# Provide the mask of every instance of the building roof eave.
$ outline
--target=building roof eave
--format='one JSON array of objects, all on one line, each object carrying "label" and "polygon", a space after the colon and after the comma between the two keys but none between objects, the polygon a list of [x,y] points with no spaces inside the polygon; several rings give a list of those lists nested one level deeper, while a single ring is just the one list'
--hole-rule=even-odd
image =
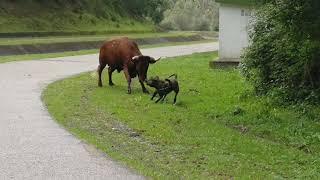
[{"label": "building roof eave", "polygon": [[247,6],[254,6],[255,4],[255,0],[216,0],[217,3],[230,4],[234,5]]}]

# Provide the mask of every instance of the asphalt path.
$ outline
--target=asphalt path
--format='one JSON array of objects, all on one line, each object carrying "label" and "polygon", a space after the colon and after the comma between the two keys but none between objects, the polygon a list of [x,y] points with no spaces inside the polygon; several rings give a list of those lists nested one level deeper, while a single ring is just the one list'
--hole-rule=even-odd
[{"label": "asphalt path", "polygon": [[[56,123],[49,114],[41,99],[41,94],[44,88],[49,84],[59,79],[66,78],[73,75],[96,69],[98,64],[98,54],[88,55],[56,58],[30,61],[11,62],[0,64],[0,179],[111,179],[144,179],[144,177],[114,161],[105,154],[76,138]],[[205,44],[188,45],[143,49],[142,53],[156,58],[161,57],[171,57],[191,54],[198,52],[205,52],[218,50],[218,43],[203,43]]]}]

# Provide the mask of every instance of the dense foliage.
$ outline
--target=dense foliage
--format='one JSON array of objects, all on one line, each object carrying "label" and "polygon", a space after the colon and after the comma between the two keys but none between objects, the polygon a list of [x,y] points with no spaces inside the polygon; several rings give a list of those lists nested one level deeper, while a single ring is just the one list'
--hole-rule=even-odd
[{"label": "dense foliage", "polygon": [[165,16],[164,20],[160,24],[163,28],[171,30],[218,30],[218,4],[211,0],[168,0],[169,5],[167,10],[164,12]]},{"label": "dense foliage", "polygon": [[0,0],[0,32],[9,33],[32,32],[78,32],[123,33],[146,32],[150,32],[155,31],[155,23],[161,22],[162,16],[167,0],[83,0]]},{"label": "dense foliage", "polygon": [[124,7],[130,12],[135,15],[139,16],[150,17],[155,23],[159,23],[163,18],[163,14],[165,10],[167,7],[167,0],[120,0],[122,4],[123,8]]},{"label": "dense foliage", "polygon": [[[193,0],[0,0],[0,13],[6,13],[11,15],[15,15],[23,17],[26,15],[35,16],[43,14],[46,12],[49,14],[54,14],[57,12],[72,12],[72,15],[68,15],[67,18],[74,15],[81,18],[94,19],[93,21],[99,21],[95,17],[102,19],[113,20],[111,21],[116,22],[123,17],[129,17],[138,20],[145,20],[147,19],[167,30],[218,30],[218,4],[213,0],[201,0],[197,1]],[[32,11],[30,13],[26,11]]]},{"label": "dense foliage", "polygon": [[2,6],[1,4],[9,3],[14,4],[20,3],[29,4],[38,4],[44,7],[59,8],[64,8],[74,10],[72,11],[80,13],[83,12],[89,12],[101,17],[108,17],[112,18],[112,12],[118,12],[123,15],[132,15],[135,17],[149,17],[157,23],[161,21],[163,17],[162,15],[167,1],[165,0],[48,0],[3,0],[0,4],[0,10]]},{"label": "dense foliage", "polygon": [[255,86],[256,92],[280,97],[281,102],[289,102],[302,100],[306,100],[314,102],[320,102],[320,10],[320,0],[263,0],[260,8],[256,11],[250,34],[251,44],[244,55],[243,71],[246,76]]}]

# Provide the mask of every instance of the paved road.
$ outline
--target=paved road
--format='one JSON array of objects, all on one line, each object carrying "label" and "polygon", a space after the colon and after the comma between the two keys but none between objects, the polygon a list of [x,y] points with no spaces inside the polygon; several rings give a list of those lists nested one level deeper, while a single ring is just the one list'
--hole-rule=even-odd
[{"label": "paved road", "polygon": [[[48,84],[58,79],[64,78],[82,72],[96,69],[98,60],[96,55],[83,55],[70,57],[58,58],[36,61],[15,62],[0,64],[0,179],[143,179],[143,177],[111,160],[109,157],[79,140],[58,125],[49,115],[41,100],[41,92]],[[215,43],[181,46],[155,48],[142,50],[143,54],[155,57],[169,57],[190,54],[194,52],[203,52],[217,50],[219,45]]]}]

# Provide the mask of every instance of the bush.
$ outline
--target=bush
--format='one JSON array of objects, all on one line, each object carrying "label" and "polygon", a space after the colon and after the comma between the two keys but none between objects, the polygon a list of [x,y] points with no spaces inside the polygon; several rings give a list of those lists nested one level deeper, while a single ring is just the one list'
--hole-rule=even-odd
[{"label": "bush", "polygon": [[251,44],[243,56],[243,70],[244,74],[253,84],[257,93],[262,94],[274,94],[284,102],[294,102],[307,100],[316,103],[320,102],[320,37],[319,33],[320,25],[320,0],[283,0],[275,1],[273,0],[263,1],[263,5],[256,11],[250,34]]},{"label": "bush", "polygon": [[164,20],[160,24],[161,27],[168,30],[206,30],[204,31],[212,30],[216,30],[218,26],[218,4],[211,0],[201,0],[197,1],[191,0],[176,0],[178,1],[169,0],[169,7],[164,13]]}]

